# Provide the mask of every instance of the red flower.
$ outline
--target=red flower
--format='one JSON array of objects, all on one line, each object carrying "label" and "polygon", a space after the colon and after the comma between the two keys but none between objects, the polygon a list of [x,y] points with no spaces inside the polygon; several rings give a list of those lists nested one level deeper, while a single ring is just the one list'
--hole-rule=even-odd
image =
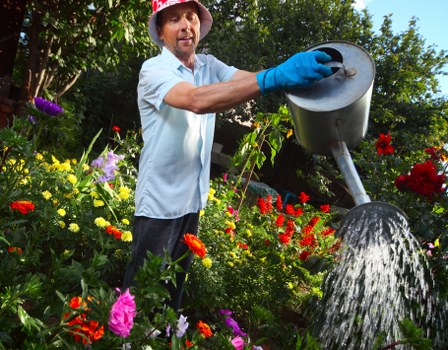
[{"label": "red flower", "polygon": [[267,209],[268,212],[272,212],[272,207],[273,209],[272,202],[272,197],[271,195],[267,195],[266,199]]},{"label": "red flower", "polygon": [[291,204],[286,204],[285,209],[285,213],[289,215],[295,215],[295,210],[293,205]]},{"label": "red flower", "polygon": [[299,258],[300,260],[304,261],[308,259],[308,258],[311,254],[311,253],[305,250],[304,250],[300,253]]},{"label": "red flower", "polygon": [[320,208],[321,212],[325,213],[329,213],[330,211],[330,205],[326,204],[325,205],[321,205]]},{"label": "red flower", "polygon": [[18,247],[11,246],[7,248],[8,253],[16,253],[20,255],[23,251],[22,248]]},{"label": "red flower", "polygon": [[197,255],[203,259],[206,255],[206,248],[204,244],[199,238],[192,234],[188,233],[184,235],[184,243],[188,245],[189,249],[196,255]]},{"label": "red flower", "polygon": [[247,250],[248,249],[248,245],[247,244],[238,242],[237,245],[238,247],[244,250]]},{"label": "red flower", "polygon": [[277,218],[275,224],[278,227],[282,227],[284,223],[285,218],[283,214],[280,213]]},{"label": "red flower", "polygon": [[297,207],[299,208],[296,208],[295,214],[293,214],[297,217],[300,216],[304,214],[303,209],[301,207]]},{"label": "red flower", "polygon": [[210,328],[208,324],[205,323],[200,320],[199,319],[196,326],[200,334],[202,334],[205,338],[213,336],[213,333]]},{"label": "red flower", "polygon": [[434,162],[430,160],[423,163],[414,165],[411,171],[410,175],[401,175],[395,179],[395,185],[399,190],[403,191],[408,189],[419,195],[430,197],[438,193],[443,192],[445,185],[446,176],[443,174],[437,174],[437,170]]},{"label": "red flower", "polygon": [[106,227],[106,233],[107,233],[114,236],[117,239],[121,239],[122,233],[119,229],[111,225],[110,225]]},{"label": "red flower", "polygon": [[328,236],[334,234],[336,232],[334,228],[333,230],[331,227],[329,227],[325,229],[321,232],[322,236],[325,236],[323,237]]},{"label": "red flower", "polygon": [[379,155],[384,154],[382,155],[392,154],[394,153],[394,149],[390,144],[391,140],[391,136],[389,132],[387,135],[381,134],[380,135],[378,140],[376,141],[375,146],[377,150],[377,154]]},{"label": "red flower", "polygon": [[280,211],[284,208],[283,207],[282,199],[279,193],[277,196],[276,203],[276,207],[278,211]]},{"label": "red flower", "polygon": [[112,127],[112,131],[115,132],[119,133],[121,130],[119,126],[115,125]]},{"label": "red flower", "polygon": [[189,349],[191,347],[195,344],[190,341],[191,340],[186,339],[185,344]]},{"label": "red flower", "polygon": [[307,234],[303,239],[299,241],[299,245],[303,247],[306,246],[314,246],[316,242],[316,237],[313,235],[315,234]]},{"label": "red flower", "polygon": [[34,211],[35,207],[35,205],[30,201],[23,200],[20,200],[10,203],[10,207],[14,212],[14,210],[18,210],[21,214],[26,214],[29,212]]},{"label": "red flower", "polygon": [[303,192],[302,191],[298,197],[301,203],[303,203],[303,204],[309,201],[310,197],[305,193]]},{"label": "red flower", "polygon": [[261,197],[259,197],[257,201],[257,204],[259,208],[261,214],[267,214],[268,212],[268,208],[267,204],[263,198]]},{"label": "red flower", "polygon": [[286,244],[288,244],[289,243],[291,239],[291,235],[287,233],[282,233],[278,234],[279,239],[281,243]]},{"label": "red flower", "polygon": [[291,236],[292,236],[295,231],[295,228],[294,221],[290,219],[288,219],[286,227],[285,233]]}]

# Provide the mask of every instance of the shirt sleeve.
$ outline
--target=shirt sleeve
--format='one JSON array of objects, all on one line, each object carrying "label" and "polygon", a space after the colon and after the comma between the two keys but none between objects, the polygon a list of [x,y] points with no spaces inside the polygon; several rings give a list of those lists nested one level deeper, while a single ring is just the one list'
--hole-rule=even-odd
[{"label": "shirt sleeve", "polygon": [[184,81],[179,71],[175,68],[162,67],[159,65],[155,66],[145,63],[142,67],[139,78],[138,90],[139,98],[152,105],[158,110],[162,107],[164,103],[163,101],[166,95],[171,88],[178,83]]}]

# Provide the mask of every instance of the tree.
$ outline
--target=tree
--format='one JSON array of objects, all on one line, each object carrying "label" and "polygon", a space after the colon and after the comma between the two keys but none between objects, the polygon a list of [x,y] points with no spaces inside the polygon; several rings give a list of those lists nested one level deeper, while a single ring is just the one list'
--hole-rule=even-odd
[{"label": "tree", "polygon": [[67,1],[47,0],[43,1],[33,0],[28,2],[22,35],[20,55],[15,69],[20,72],[22,91],[22,102],[31,99],[44,92],[55,99],[59,98],[73,86],[83,72],[89,70],[104,71],[112,68],[119,62],[124,60],[133,55],[140,55],[155,47],[149,41],[146,24],[150,11],[151,1],[133,0],[87,0]]}]

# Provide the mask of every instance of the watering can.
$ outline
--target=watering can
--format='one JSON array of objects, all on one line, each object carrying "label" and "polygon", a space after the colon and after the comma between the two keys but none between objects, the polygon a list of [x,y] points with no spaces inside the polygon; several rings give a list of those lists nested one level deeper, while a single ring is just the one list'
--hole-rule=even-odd
[{"label": "watering can", "polygon": [[331,56],[332,61],[325,64],[331,68],[333,74],[316,82],[307,88],[288,91],[286,95],[289,107],[291,111],[296,137],[301,146],[314,153],[322,155],[333,154],[356,205],[370,202],[357,173],[351,158],[349,151],[358,145],[363,139],[367,131],[369,111],[375,73],[375,64],[367,51],[358,45],[345,41],[328,41],[309,47],[304,51],[322,51]]}]

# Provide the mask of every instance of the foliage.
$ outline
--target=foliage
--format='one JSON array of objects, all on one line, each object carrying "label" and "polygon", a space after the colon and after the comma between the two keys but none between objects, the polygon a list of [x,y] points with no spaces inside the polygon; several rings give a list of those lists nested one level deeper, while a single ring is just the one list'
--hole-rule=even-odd
[{"label": "foliage", "polygon": [[22,93],[27,93],[26,98],[32,98],[45,92],[49,96],[57,98],[64,94],[76,81],[82,73],[91,70],[101,71],[114,67],[119,62],[147,52],[148,48],[156,49],[150,42],[147,34],[146,25],[151,3],[146,1],[134,0],[125,2],[108,0],[71,2],[51,1],[36,1],[32,0],[27,2],[27,8],[22,33],[21,48],[15,69],[21,80]]}]

